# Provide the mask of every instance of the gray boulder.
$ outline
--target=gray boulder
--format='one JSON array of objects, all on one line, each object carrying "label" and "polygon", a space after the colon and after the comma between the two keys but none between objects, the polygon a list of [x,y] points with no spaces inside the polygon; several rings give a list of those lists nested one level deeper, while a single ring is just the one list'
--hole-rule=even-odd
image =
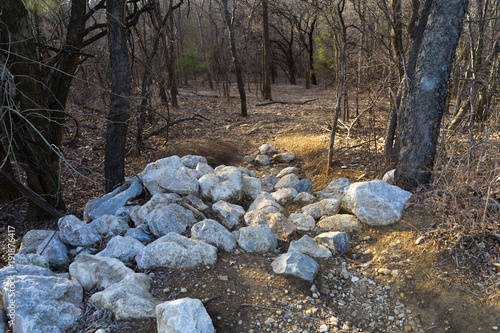
[{"label": "gray boulder", "polygon": [[68,255],[69,252],[67,246],[60,240],[59,236],[59,232],[57,232],[56,235],[47,237],[37,248],[36,254],[40,255],[46,258],[49,264],[50,268],[54,270],[58,270],[64,267],[69,258]]},{"label": "gray boulder", "polygon": [[159,181],[165,173],[169,178],[169,174],[174,173],[182,168],[183,166],[179,157],[174,155],[174,156],[169,157],[161,159],[147,165],[145,169],[140,173],[137,176],[142,182],[152,196],[153,195],[165,192],[164,188],[160,186]]},{"label": "gray boulder", "polygon": [[254,177],[243,174],[243,196],[247,196],[253,199],[254,199],[258,196],[261,191],[261,183],[259,178]]},{"label": "gray boulder", "polygon": [[148,214],[157,209],[163,208],[173,203],[178,203],[181,201],[181,197],[177,194],[173,193],[159,193],[154,195],[153,195],[151,199],[145,204],[138,209],[137,213],[137,217],[132,216],[136,226],[140,224],[145,223],[145,219]]},{"label": "gray boulder", "polygon": [[343,232],[328,232],[317,235],[314,240],[319,244],[325,246],[330,249],[334,251],[338,251],[342,254],[345,254],[349,250],[350,244],[350,237],[347,233]]},{"label": "gray boulder", "polygon": [[332,257],[331,251],[326,247],[322,245],[316,243],[312,238],[305,234],[300,240],[291,242],[289,247],[288,252],[293,252],[295,251],[300,252],[314,258],[318,257],[321,258],[327,258]]},{"label": "gray boulder", "polygon": [[147,269],[153,266],[159,267],[176,268],[191,268],[200,265],[214,265],[217,260],[217,249],[213,246],[200,241],[194,240],[171,232],[149,244],[136,256],[137,265],[139,269]]},{"label": "gray boulder", "polygon": [[[1,291],[4,295],[4,304],[8,306],[11,302],[15,304],[15,318],[13,328],[13,332],[28,333],[63,333],[69,328],[75,325],[82,312],[83,289],[79,284],[67,279],[55,276],[49,276],[17,275],[15,279],[15,287],[12,286],[13,280],[5,280]],[[16,292],[9,292],[14,289]]]},{"label": "gray boulder", "polygon": [[272,193],[271,194],[276,201],[282,204],[286,204],[286,203],[294,200],[298,193],[294,188],[282,188]]},{"label": "gray boulder", "polygon": [[129,262],[134,260],[137,255],[145,246],[138,240],[134,238],[130,237],[115,236],[108,242],[105,249],[95,255],[105,257],[116,258],[124,262]]},{"label": "gray boulder", "polygon": [[119,218],[126,222],[128,224],[131,220],[130,213],[134,206],[123,206],[116,211],[114,215]]},{"label": "gray boulder", "polygon": [[333,215],[338,213],[340,209],[341,205],[341,201],[336,199],[324,199],[320,201],[303,207],[302,206],[301,213],[310,215],[314,218],[317,219],[323,216],[328,215]]},{"label": "gray boulder", "polygon": [[244,220],[246,225],[251,226],[264,225],[268,225],[269,215],[274,213],[267,213],[261,210],[251,210],[244,215]]},{"label": "gray boulder", "polygon": [[73,263],[69,266],[69,272],[71,279],[78,282],[85,290],[89,290],[93,288],[100,290],[104,289],[120,281],[130,274],[134,274],[133,270],[127,267],[119,259],[85,254],[80,254],[75,259]]},{"label": "gray boulder", "polygon": [[[176,193],[180,195],[186,195],[191,194],[195,195],[199,194],[199,183],[196,177],[196,171],[192,178],[188,173],[181,169],[177,170],[164,169],[156,174],[157,178],[153,180],[152,176],[149,177],[149,181],[156,181],[160,188],[164,190],[164,191]],[[201,177],[201,173],[199,176]]]},{"label": "gray boulder", "polygon": [[158,305],[156,309],[157,329],[158,333],[214,333],[215,331],[212,321],[201,301],[197,299],[184,298],[171,301],[168,301]]},{"label": "gray boulder", "polygon": [[334,194],[343,194],[346,187],[347,188],[350,184],[351,186],[351,182],[346,178],[340,178],[333,181],[329,184],[325,190],[326,192]]},{"label": "gray boulder", "polygon": [[298,174],[299,170],[297,167],[291,167],[291,166],[283,169],[278,173],[276,177],[279,178],[281,178],[285,176],[285,175],[292,174]]},{"label": "gray boulder", "polygon": [[212,205],[212,209],[217,215],[221,221],[222,224],[230,230],[234,228],[235,226],[239,224],[242,217],[245,213],[244,209],[241,206],[232,204],[221,200],[217,202]]},{"label": "gray boulder", "polygon": [[298,203],[308,203],[312,202],[316,200],[316,197],[309,193],[305,192],[301,192],[295,197],[294,201]]},{"label": "gray boulder", "polygon": [[294,251],[294,252],[285,253],[276,258],[271,265],[275,274],[282,274],[295,276],[301,279],[311,282],[313,281],[319,269],[319,265],[311,258],[303,253]]},{"label": "gray boulder", "polygon": [[275,186],[275,189],[288,188],[293,188],[296,184],[300,182],[300,181],[297,175],[292,173],[290,174],[288,174],[279,179],[279,180]]},{"label": "gray boulder", "polygon": [[313,186],[312,182],[308,179],[302,179],[296,184],[292,187],[298,192],[296,193],[300,193],[304,192],[312,194],[312,190]]},{"label": "gray boulder", "polygon": [[405,203],[409,200],[412,194],[397,187],[389,184],[382,180],[374,180],[374,181],[354,183],[345,189],[344,196],[343,207],[357,216],[362,222],[372,226],[378,226],[389,225],[394,223],[401,219]]},{"label": "gray boulder", "polygon": [[93,230],[91,226],[79,220],[76,216],[72,215],[66,215],[58,220],[59,238],[66,244],[74,246],[88,246],[94,244],[102,238]]},{"label": "gray boulder", "polygon": [[205,157],[197,155],[185,155],[187,156],[183,156],[180,160],[182,164],[186,167],[193,169],[195,169],[199,163],[202,163],[207,164],[207,160]]},{"label": "gray boulder", "polygon": [[136,239],[141,242],[144,242],[149,243],[153,241],[153,237],[150,230],[148,226],[144,224],[140,225],[135,228],[132,228],[128,229],[124,236],[127,237],[132,237]]},{"label": "gray boulder", "polygon": [[258,209],[260,204],[265,200],[275,201],[274,197],[269,193],[265,192],[261,192],[254,200],[248,209],[248,211],[255,210],[253,209]]},{"label": "gray boulder", "polygon": [[296,232],[297,229],[295,224],[294,224],[284,215],[280,213],[274,213],[269,215],[267,223],[278,240],[288,241],[289,237]]},{"label": "gray boulder", "polygon": [[255,157],[255,161],[263,165],[268,165],[272,162],[270,162],[270,157],[267,155],[258,155]]},{"label": "gray boulder", "polygon": [[317,226],[322,229],[328,231],[336,231],[345,232],[349,234],[361,233],[363,230],[363,226],[361,222],[354,215],[346,214],[338,214],[323,218],[317,223]]},{"label": "gray boulder", "polygon": [[302,231],[309,231],[313,230],[316,225],[316,221],[315,220],[311,215],[298,213],[291,213],[289,217],[290,221],[296,225],[297,226],[297,230]]},{"label": "gray boulder", "polygon": [[93,204],[88,217],[92,220],[104,215],[114,215],[118,209],[126,205],[128,201],[129,201],[140,195],[143,191],[143,187],[140,181],[136,179],[131,179],[121,186],[112,192],[107,194],[100,198]]},{"label": "gray boulder", "polygon": [[210,174],[205,175],[199,179],[200,189],[200,194],[204,196],[208,197],[214,201],[218,201],[221,200],[233,203],[239,203],[243,198],[243,193],[244,181],[242,172],[236,167],[225,166],[216,168],[215,172]]},{"label": "gray boulder", "polygon": [[51,236],[54,232],[54,230],[36,230],[32,229],[34,230],[29,230],[23,237],[20,248],[22,249],[25,248],[37,248],[46,238]]},{"label": "gray boulder", "polygon": [[151,278],[144,274],[129,274],[120,281],[111,285],[104,290],[96,293],[91,296],[90,300],[97,308],[110,310],[114,315],[117,320],[127,320],[155,318],[155,308],[157,303],[149,291],[151,286]]},{"label": "gray boulder", "polygon": [[213,168],[212,167],[205,163],[198,163],[195,169],[200,176],[196,178],[198,179],[202,177],[202,176],[208,174],[213,173],[215,172]]},{"label": "gray boulder", "polygon": [[192,239],[199,240],[209,244],[211,244],[227,252],[232,252],[236,246],[236,242],[235,238],[232,233],[227,230],[223,225],[214,220],[210,219],[206,219],[193,225],[191,231]]},{"label": "gray boulder", "polygon": [[288,163],[292,161],[295,157],[295,154],[293,153],[280,153],[282,154],[277,154],[273,156],[274,160],[280,163]]},{"label": "gray boulder", "polygon": [[115,235],[119,235],[123,234],[130,228],[126,221],[119,217],[115,215],[102,215],[102,216],[94,220],[89,224],[92,228],[94,230],[99,234],[105,236],[110,234]]},{"label": "gray boulder", "polygon": [[247,252],[251,252],[262,253],[273,251],[277,246],[277,239],[268,225],[260,225],[258,226],[250,226],[239,229],[239,234],[238,245],[242,248]]},{"label": "gray boulder", "polygon": [[268,176],[263,176],[261,179],[261,190],[263,191],[270,192],[274,191],[274,187],[278,180],[275,176],[271,175],[266,175]]},{"label": "gray boulder", "polygon": [[259,148],[259,152],[262,154],[273,154],[277,152],[276,148],[271,145],[266,143],[266,144],[261,145]]},{"label": "gray boulder", "polygon": [[156,237],[160,237],[170,232],[180,233],[185,232],[187,227],[192,225],[197,222],[192,212],[177,204],[171,204],[165,207],[157,209],[153,211],[146,216],[145,220],[151,231]]}]

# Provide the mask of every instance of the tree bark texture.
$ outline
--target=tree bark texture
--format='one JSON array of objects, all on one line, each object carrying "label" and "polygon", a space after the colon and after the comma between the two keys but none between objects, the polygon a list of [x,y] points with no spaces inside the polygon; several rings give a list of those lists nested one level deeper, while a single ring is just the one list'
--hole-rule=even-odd
[{"label": "tree bark texture", "polygon": [[109,33],[108,33],[112,86],[110,100],[110,108],[108,116],[106,139],[105,160],[105,169],[106,191],[110,191],[117,185],[124,181],[124,171],[125,147],[130,109],[130,100],[129,102],[131,74],[128,55],[127,34],[127,30],[125,24],[125,18],[126,0],[108,0],[107,5],[107,17]]},{"label": "tree bark texture", "polygon": [[221,0],[223,5],[224,15],[229,36],[230,43],[230,47],[232,58],[235,68],[238,89],[240,97],[241,105],[241,116],[246,118],[247,114],[247,110],[246,95],[243,78],[242,72],[242,68],[237,54],[234,33],[234,29],[232,19],[230,13],[229,14],[228,1],[226,0]]},{"label": "tree bark texture", "polygon": [[263,75],[263,83],[262,96],[264,100],[272,100],[271,81],[271,51],[269,35],[268,4],[268,0],[262,0],[263,20]]},{"label": "tree bark texture", "polygon": [[410,81],[409,90],[403,101],[398,135],[401,141],[400,159],[395,174],[395,180],[397,185],[406,189],[412,189],[421,184],[426,184],[430,182],[439,134],[441,121],[445,110],[447,95],[447,86],[456,49],[462,28],[464,16],[468,6],[468,0],[451,0],[447,1],[435,1],[432,6],[423,38],[417,58],[414,78]]}]

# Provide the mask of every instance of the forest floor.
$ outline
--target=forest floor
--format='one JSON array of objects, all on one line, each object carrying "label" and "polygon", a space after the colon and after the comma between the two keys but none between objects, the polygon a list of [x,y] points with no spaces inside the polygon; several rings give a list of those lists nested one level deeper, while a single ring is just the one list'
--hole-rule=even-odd
[{"label": "forest floor", "polygon": [[[231,254],[221,253],[216,266],[185,270],[154,269],[149,272],[153,280],[153,295],[163,301],[186,296],[203,300],[218,332],[458,332],[494,332],[500,328],[500,270],[493,264],[499,264],[500,242],[492,236],[478,238],[460,251],[450,251],[441,238],[457,236],[446,228],[445,218],[417,193],[412,197],[401,222],[382,228],[365,227],[364,233],[353,237],[351,256],[320,260],[320,270],[313,284],[273,274],[270,264],[279,253],[285,252],[289,244],[283,243],[275,253],[260,255],[239,252]],[[263,166],[242,163],[244,155],[256,155],[258,146],[268,142],[282,152],[294,152],[297,158],[291,163],[300,169],[299,177],[311,179],[315,191],[323,189],[334,179],[346,177],[352,182],[381,178],[384,172],[382,155],[385,120],[389,110],[381,108],[374,110],[363,98],[359,110],[364,113],[348,133],[352,120],[338,127],[336,142],[337,154],[334,160],[334,167],[327,172],[326,166],[332,115],[333,93],[318,86],[306,91],[302,86],[273,86],[273,100],[285,102],[258,106],[263,102],[254,91],[248,93],[249,116],[245,118],[239,116],[239,98],[221,99],[215,91],[182,88],[179,97],[179,108],[171,111],[172,119],[188,118],[199,114],[203,120],[182,122],[171,128],[167,142],[165,131],[149,138],[139,156],[131,149],[126,162],[127,176],[134,176],[149,163],[165,156],[195,154],[206,156],[210,165],[242,165],[256,171],[258,175],[269,174],[272,167],[284,167],[279,165]],[[69,212],[81,216],[85,203],[90,199],[103,195],[102,181],[104,129],[102,120],[80,121],[79,133],[75,140],[66,140],[65,154],[79,172],[64,170],[65,196]],[[90,311],[75,331],[92,332],[97,328],[105,326],[116,332],[156,332],[154,321],[134,322],[115,322],[103,313]],[[21,219],[25,203],[21,201],[0,206],[0,218],[15,226],[19,240],[29,227],[43,228],[50,225],[29,225]],[[145,132],[150,133],[163,125],[160,120]],[[351,114],[355,114],[355,106],[351,105]]]}]

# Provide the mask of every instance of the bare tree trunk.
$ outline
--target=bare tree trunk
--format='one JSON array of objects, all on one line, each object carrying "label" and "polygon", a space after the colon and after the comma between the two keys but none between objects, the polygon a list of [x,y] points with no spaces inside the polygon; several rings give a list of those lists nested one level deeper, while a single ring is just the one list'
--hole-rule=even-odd
[{"label": "bare tree trunk", "polygon": [[108,0],[107,5],[107,18],[109,30],[108,36],[109,42],[110,64],[112,79],[112,90],[110,100],[110,108],[107,125],[105,157],[105,167],[106,191],[110,191],[117,185],[124,181],[124,170],[125,148],[130,108],[130,81],[131,75],[128,55],[127,32],[125,24],[126,6],[126,0]]},{"label": "bare tree trunk", "polygon": [[271,83],[271,52],[269,36],[268,8],[268,0],[262,0],[263,16],[263,60],[262,58],[263,66],[263,81],[262,96],[264,100],[272,100]]},{"label": "bare tree trunk", "polygon": [[228,2],[227,0],[221,0],[223,5],[224,15],[229,36],[231,53],[233,62],[235,67],[236,76],[238,89],[240,97],[241,105],[241,116],[246,118],[247,114],[247,110],[246,95],[242,73],[242,70],[237,53],[236,48],[234,33],[233,20],[231,14],[229,13]]},{"label": "bare tree trunk", "polygon": [[414,77],[410,84],[408,93],[402,106],[401,118],[398,135],[401,140],[400,160],[395,173],[395,181],[398,186],[411,190],[421,184],[426,184],[430,181],[435,157],[440,128],[441,120],[445,110],[447,95],[447,86],[456,49],[462,28],[464,16],[468,6],[468,0],[449,0],[447,1],[436,1],[432,6],[429,19],[418,55]]},{"label": "bare tree trunk", "polygon": [[[197,21],[200,37],[200,48],[203,62],[206,62],[206,51],[204,39],[203,29],[201,19],[201,15],[198,8],[196,8]],[[209,83],[210,90],[214,89],[213,83],[209,67],[206,72],[207,78],[207,79]]]},{"label": "bare tree trunk", "polygon": [[[170,18],[170,22],[168,32],[168,54],[167,65],[170,87],[170,93],[172,101],[172,108],[178,108],[178,103],[177,96],[178,94],[177,75],[175,67],[175,62],[176,56],[174,48],[175,43],[174,32],[175,27],[174,22],[174,17],[173,14]],[[170,3],[172,6],[173,1],[171,0]]]},{"label": "bare tree trunk", "polygon": [[338,92],[333,123],[332,127],[332,131],[330,137],[329,147],[328,162],[328,167],[332,166],[333,158],[333,151],[335,139],[337,125],[340,112],[342,99],[345,74],[346,51],[347,43],[347,28],[345,24],[343,16],[343,12],[345,7],[345,0],[340,0],[337,5],[337,13],[341,24],[342,34],[341,57],[341,67],[339,79]]}]

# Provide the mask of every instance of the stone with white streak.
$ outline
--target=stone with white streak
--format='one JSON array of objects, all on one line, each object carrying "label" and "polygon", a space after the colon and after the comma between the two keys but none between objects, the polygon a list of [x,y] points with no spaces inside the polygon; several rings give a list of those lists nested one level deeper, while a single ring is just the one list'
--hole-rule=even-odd
[{"label": "stone with white streak", "polygon": [[69,267],[69,272],[72,280],[77,281],[85,290],[89,290],[93,288],[104,289],[120,281],[128,275],[131,274],[135,274],[133,270],[127,267],[119,260],[115,258],[103,257],[94,255],[80,254],[75,259],[73,263]]},{"label": "stone with white streak", "polygon": [[157,304],[150,292],[151,284],[151,278],[144,274],[129,274],[117,283],[111,285],[104,290],[96,293],[91,296],[90,300],[97,308],[110,310],[114,315],[117,320],[126,320],[155,318],[155,308]]},{"label": "stone with white streak", "polygon": [[146,216],[145,220],[151,231],[156,237],[160,237],[170,232],[182,233],[190,226],[197,222],[192,212],[177,204],[171,204],[165,207],[157,209],[153,211]]},{"label": "stone with white streak", "polygon": [[169,301],[159,304],[156,308],[157,329],[158,333],[216,333],[211,319],[201,301],[197,299],[186,298],[176,299],[178,300]]},{"label": "stone with white streak", "polygon": [[115,236],[107,243],[106,248],[97,254],[97,256],[116,258],[124,262],[129,262],[134,260],[137,255],[145,246],[138,240],[132,237],[127,236],[125,237],[119,236]]},{"label": "stone with white streak", "polygon": [[343,207],[357,216],[362,222],[372,226],[380,226],[393,224],[401,219],[405,203],[409,200],[412,194],[396,186],[390,185],[382,180],[372,180],[374,181],[354,183],[345,189],[344,196]]},{"label": "stone with white streak", "polygon": [[138,269],[147,269],[153,266],[159,267],[176,268],[191,268],[200,265],[214,265],[217,260],[217,249],[213,246],[200,241],[187,238],[176,233],[171,232],[149,244],[141,251],[136,258]]},{"label": "stone with white streak", "polygon": [[212,210],[216,213],[220,220],[222,224],[230,230],[234,228],[235,226],[239,224],[242,217],[245,213],[244,209],[241,206],[232,204],[221,200],[217,202],[212,205]]},{"label": "stone with white streak", "polygon": [[79,246],[88,246],[93,244],[100,240],[101,238],[98,233],[95,232],[91,226],[78,219],[75,215],[66,215],[58,220],[59,238],[66,244],[78,247]]},{"label": "stone with white streak", "polygon": [[302,207],[301,212],[305,214],[311,215],[313,218],[317,219],[323,216],[328,215],[333,215],[338,213],[341,207],[341,201],[337,199],[324,199],[318,202]]},{"label": "stone with white streak", "polygon": [[326,258],[332,257],[331,251],[326,247],[322,245],[316,243],[312,238],[305,234],[300,240],[291,242],[289,247],[288,252],[298,251],[311,257]]},{"label": "stone with white streak", "polygon": [[232,252],[236,246],[236,242],[235,238],[232,233],[227,230],[223,225],[214,220],[210,219],[207,219],[202,221],[195,224],[191,229],[192,239],[200,240],[206,243],[211,244],[227,252]]},{"label": "stone with white streak", "polygon": [[291,275],[307,281],[312,282],[317,274],[319,269],[319,265],[313,259],[306,255],[300,252],[295,251],[283,254],[276,258],[271,265],[275,273],[278,274]]},{"label": "stone with white streak", "polygon": [[268,225],[260,225],[258,226],[250,226],[239,229],[239,233],[238,244],[242,248],[247,252],[263,253],[267,252],[272,251],[277,248],[277,239]]},{"label": "stone with white streak", "polygon": [[82,312],[83,291],[81,286],[77,283],[68,279],[54,276],[17,275],[15,281],[15,293],[9,293],[9,280],[3,282],[3,287],[1,291],[4,295],[4,304],[10,304],[11,300],[16,302],[15,312],[16,317],[13,327],[13,332],[20,333],[62,333],[75,325]]}]

